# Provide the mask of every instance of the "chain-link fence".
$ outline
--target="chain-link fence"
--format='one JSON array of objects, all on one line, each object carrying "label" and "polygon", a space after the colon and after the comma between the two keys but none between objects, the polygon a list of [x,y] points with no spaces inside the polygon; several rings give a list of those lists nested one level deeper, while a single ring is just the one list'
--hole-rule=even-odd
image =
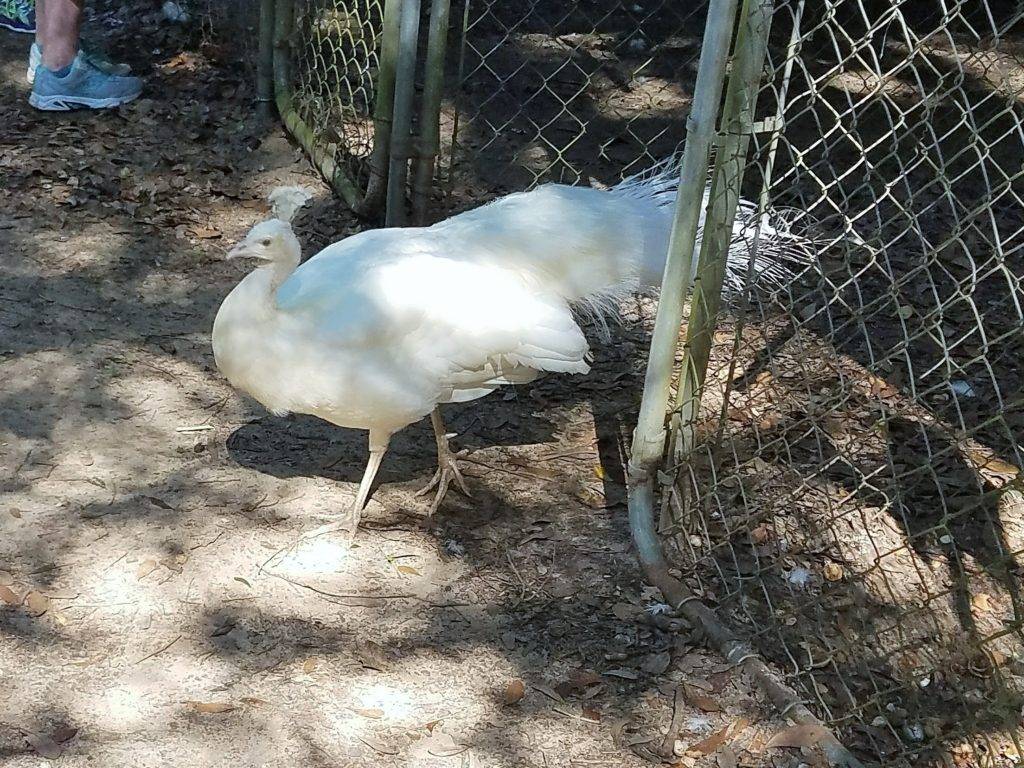
[{"label": "chain-link fence", "polygon": [[[384,29],[384,0],[264,0],[262,20],[265,59],[262,88],[266,98],[272,98],[286,125],[339,195],[353,208],[370,210],[379,205],[383,194],[380,181],[385,171],[387,142],[377,141],[381,124],[390,125],[389,99],[378,100],[378,90],[392,88],[393,79],[381,76]],[[379,106],[387,107],[382,115]]]},{"label": "chain-link fence", "polygon": [[[440,104],[413,110],[409,126],[421,139],[404,154],[414,162],[438,155],[439,192],[451,197],[436,209],[474,204],[507,191],[524,189],[546,181],[610,183],[646,167],[679,148],[695,75],[706,2],[680,5],[662,0],[558,3],[554,0],[472,0],[423,3],[413,0],[269,0],[274,9],[264,15],[276,25],[276,101],[286,123],[339,194],[368,214],[381,204],[394,142],[406,132],[393,130],[392,113],[403,105],[402,84],[414,79],[428,95],[435,80],[441,84]],[[404,72],[393,61],[381,86],[378,71],[388,39],[399,49],[399,18],[415,16],[413,57],[419,60]],[[447,30],[447,55],[430,67],[430,25],[440,15]],[[389,13],[394,20],[388,32],[384,19]],[[415,183],[406,192],[416,201]]]},{"label": "chain-link fence", "polygon": [[459,87],[454,97],[458,123],[452,155],[455,187],[466,185],[472,197],[528,188],[542,182],[587,183],[593,178],[606,184],[643,169],[674,152],[682,140],[685,115],[690,101],[706,7],[704,2],[679,4],[662,0],[617,0],[613,2],[559,2],[552,0],[466,2],[462,19]]},{"label": "chain-link fence", "polygon": [[[780,210],[816,240],[816,264],[771,298],[755,292],[720,316],[707,335],[709,364],[695,389],[684,384],[662,486],[664,533],[672,534],[687,586],[782,676],[801,701],[864,761],[892,765],[1024,765],[1019,736],[1024,701],[1024,634],[1020,588],[1024,533],[1024,114],[1024,7],[1009,0],[746,0],[745,9],[768,4],[771,22],[757,112],[708,133],[707,142],[736,154],[744,198]],[[676,151],[694,98],[708,3],[482,0],[453,4],[431,3],[301,0],[277,0],[277,102],[291,128],[349,201],[384,199],[372,186],[396,160],[427,152],[429,179],[437,146],[392,152],[392,108],[412,86],[400,62],[379,79],[388,15],[400,6],[425,19],[442,5],[449,41],[438,113],[423,110],[417,133],[438,120],[442,178],[455,205],[467,205],[545,181],[610,183]],[[431,50],[427,23],[411,29],[421,52]],[[732,36],[737,0],[710,4],[733,7],[724,38]],[[701,345],[691,322],[689,360]],[[695,296],[695,314],[718,314]]]},{"label": "chain-link fence", "polygon": [[1011,766],[1024,764],[1020,739],[1024,700],[1024,578],[1024,167],[1024,7],[996,0],[904,2],[786,0],[774,3],[768,59],[744,180],[744,197],[783,209],[817,239],[817,264],[770,300],[752,293],[746,306],[724,314],[715,326],[698,408],[684,406],[674,443],[689,447],[660,478],[688,587],[756,649],[864,762],[896,766]]}]

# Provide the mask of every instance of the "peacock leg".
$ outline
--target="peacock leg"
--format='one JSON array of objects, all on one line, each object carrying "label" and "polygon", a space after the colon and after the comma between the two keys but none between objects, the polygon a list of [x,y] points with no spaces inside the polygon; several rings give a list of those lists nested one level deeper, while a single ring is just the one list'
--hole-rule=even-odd
[{"label": "peacock leg", "polygon": [[369,498],[374,480],[388,448],[389,436],[381,441],[372,429],[370,435],[370,450],[369,459],[352,506],[336,520],[322,526],[303,535],[303,539],[313,538],[328,533],[344,530],[349,531],[353,536],[357,528],[361,514]]},{"label": "peacock leg", "polygon": [[431,421],[435,434],[438,456],[438,468],[430,482],[415,495],[420,496],[425,495],[436,487],[436,493],[427,513],[428,518],[434,514],[445,496],[453,478],[465,496],[472,496],[467,487],[458,465],[458,459],[466,455],[468,451],[453,452],[450,447],[449,440],[456,435],[447,432],[441,416],[440,407],[436,406],[431,414]]}]

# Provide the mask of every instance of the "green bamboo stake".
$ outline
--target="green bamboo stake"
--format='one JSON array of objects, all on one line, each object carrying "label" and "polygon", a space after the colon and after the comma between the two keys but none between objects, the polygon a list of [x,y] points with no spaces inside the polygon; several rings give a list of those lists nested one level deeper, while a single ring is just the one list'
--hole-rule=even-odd
[{"label": "green bamboo stake", "polygon": [[402,0],[385,0],[383,12],[380,53],[375,91],[373,148],[368,162],[369,176],[365,195],[353,209],[361,215],[371,215],[379,210],[385,198],[387,183],[394,107],[396,70],[399,47],[399,40]]},{"label": "green bamboo stake", "polygon": [[674,418],[681,429],[680,454],[685,457],[692,451],[695,438],[696,419],[706,375],[721,299],[727,261],[746,163],[759,88],[765,60],[772,8],[770,0],[744,0],[741,23],[737,34],[732,75],[729,80],[723,109],[722,130],[718,144],[705,224],[694,284],[681,377]]},{"label": "green bamboo stake", "polygon": [[440,113],[443,91],[446,48],[450,9],[450,0],[433,0],[431,7],[424,85],[419,126],[419,139],[413,185],[413,222],[419,226],[425,223],[436,159],[440,149]]},{"label": "green bamboo stake", "polygon": [[273,72],[275,5],[275,0],[261,0],[260,7],[259,34],[259,51],[257,65],[257,114],[262,119],[268,119],[271,113],[274,95]]},{"label": "green bamboo stake", "polygon": [[[806,0],[799,0],[796,6],[790,38],[787,48],[781,83],[778,91],[777,106],[774,123],[770,129],[771,133],[763,173],[763,181],[757,211],[759,222],[769,206],[772,178],[780,141],[785,123],[785,115],[793,70],[802,40],[802,21]],[[742,337],[749,305],[749,298],[745,293],[739,309],[729,367],[719,415],[719,425],[715,438],[716,447],[720,445],[725,427]],[[751,253],[747,275],[749,281],[753,276],[757,253]],[[671,447],[669,453],[679,462],[679,445]]]},{"label": "green bamboo stake", "polygon": [[420,0],[404,0],[402,4],[400,25],[398,58],[396,71],[393,122],[391,136],[390,158],[385,207],[385,226],[403,226],[407,221],[406,202],[406,191],[409,161],[412,154],[411,128],[412,122],[417,48],[420,16]]},{"label": "green bamboo stake", "polygon": [[[470,0],[464,1],[462,20],[460,27],[460,40],[457,79],[457,88],[461,91],[465,85],[465,63],[470,14]],[[453,111],[453,127],[448,149],[448,154],[450,165],[450,171],[447,178],[448,183],[444,193],[448,196],[452,195],[454,180],[454,169],[459,145],[458,140],[459,135],[461,114],[458,108],[457,99]]]},{"label": "green bamboo stake", "polygon": [[691,111],[687,119],[687,136],[681,163],[680,182],[657,316],[651,342],[641,407],[631,447],[630,472],[638,478],[655,470],[662,460],[666,439],[665,425],[679,331],[687,293],[692,279],[695,245],[707,175],[707,166],[716,126],[738,0],[715,0],[709,8]]}]

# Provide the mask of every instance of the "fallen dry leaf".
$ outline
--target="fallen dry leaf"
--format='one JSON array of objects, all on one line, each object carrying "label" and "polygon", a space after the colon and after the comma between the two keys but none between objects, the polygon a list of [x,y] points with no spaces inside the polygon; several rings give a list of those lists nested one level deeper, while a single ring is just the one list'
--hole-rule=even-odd
[{"label": "fallen dry leaf", "polygon": [[384,710],[377,708],[353,708],[352,711],[361,716],[370,719],[380,719],[384,717]]},{"label": "fallen dry leaf", "polygon": [[54,760],[60,757],[62,753],[62,748],[55,740],[48,735],[44,734],[26,734],[25,739],[28,743],[38,755],[47,759]]},{"label": "fallen dry leaf", "polygon": [[31,591],[24,597],[24,604],[29,614],[33,616],[40,616],[46,613],[50,606],[49,598],[45,595],[37,591]]},{"label": "fallen dry leaf", "polygon": [[157,569],[159,565],[158,561],[153,558],[147,558],[141,562],[136,570],[136,578],[140,580],[143,579]]},{"label": "fallen dry leaf", "polygon": [[70,726],[62,726],[53,732],[51,736],[55,742],[62,744],[68,742],[76,736],[78,732],[78,728]]},{"label": "fallen dry leaf", "polygon": [[308,658],[303,664],[303,671],[305,674],[309,674],[317,668],[318,664],[318,660],[315,658]]},{"label": "fallen dry leaf", "polygon": [[813,724],[801,724],[786,728],[776,734],[768,741],[766,748],[797,748],[812,747],[823,739],[829,736],[829,731],[824,727]]},{"label": "fallen dry leaf", "polygon": [[766,525],[761,524],[751,530],[750,535],[754,544],[761,545],[765,543],[770,538],[770,530]]},{"label": "fallen dry leaf", "polygon": [[602,676],[592,671],[582,670],[577,670],[570,675],[569,682],[577,688],[582,689],[594,685],[602,684],[604,681]]},{"label": "fallen dry leaf", "polygon": [[975,610],[983,612],[988,612],[992,610],[991,597],[986,593],[978,593],[971,598],[971,605]]},{"label": "fallen dry leaf", "polygon": [[641,664],[641,668],[646,672],[657,675],[664,673],[668,669],[671,664],[671,654],[667,651],[648,655]]},{"label": "fallen dry leaf", "polygon": [[554,692],[560,697],[564,699],[572,695],[576,691],[576,687],[569,681],[563,681],[554,686]]},{"label": "fallen dry leaf", "polygon": [[21,604],[22,600],[9,586],[0,585],[0,601],[12,606],[16,606]]},{"label": "fallen dry leaf", "polygon": [[701,741],[687,747],[686,754],[703,756],[711,754],[734,738],[747,727],[748,721],[741,717]]},{"label": "fallen dry leaf", "polygon": [[404,565],[397,565],[396,568],[398,572],[407,575],[420,575],[420,571],[413,567]]},{"label": "fallen dry leaf", "polygon": [[639,607],[623,602],[613,604],[612,609],[613,614],[622,621],[630,621],[636,619],[640,613]]},{"label": "fallen dry leaf", "polygon": [[871,395],[884,399],[888,399],[894,397],[898,394],[898,390],[884,379],[869,373],[866,378],[870,384],[870,389]]},{"label": "fallen dry leaf", "polygon": [[514,679],[507,684],[504,694],[504,703],[507,705],[513,705],[522,700],[525,695],[526,688],[522,680],[518,679]]},{"label": "fallen dry leaf", "polygon": [[564,703],[564,698],[556,689],[541,683],[533,683],[531,687],[551,699],[560,703]]},{"label": "fallen dry leaf", "polygon": [[830,582],[836,582],[842,580],[844,573],[842,567],[836,563],[832,562],[828,562],[823,569],[823,575],[826,580]]},{"label": "fallen dry leaf", "polygon": [[705,712],[721,712],[725,710],[717,701],[695,690],[693,686],[689,685],[684,685],[685,698],[687,702]]},{"label": "fallen dry leaf", "polygon": [[228,702],[210,702],[188,701],[185,703],[192,709],[197,712],[205,714],[218,714],[225,713],[235,710],[236,706]]},{"label": "fallen dry leaf", "polygon": [[611,676],[629,680],[637,680],[638,676],[635,672],[621,668],[609,670],[602,673],[606,676]]},{"label": "fallen dry leaf", "polygon": [[1021,472],[1021,468],[1000,458],[984,452],[980,450],[972,450],[968,448],[967,452],[970,458],[979,470],[988,477],[990,475],[995,477],[995,479],[1011,479],[1017,476]]},{"label": "fallen dry leaf", "polygon": [[465,752],[469,747],[456,741],[450,734],[439,731],[432,734],[427,750],[429,754],[439,757],[451,757]]}]

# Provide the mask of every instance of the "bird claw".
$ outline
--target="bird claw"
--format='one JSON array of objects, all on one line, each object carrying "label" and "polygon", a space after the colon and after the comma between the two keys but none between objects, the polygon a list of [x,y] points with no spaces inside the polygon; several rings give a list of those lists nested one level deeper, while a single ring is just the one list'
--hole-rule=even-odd
[{"label": "bird claw", "polygon": [[461,491],[468,497],[472,498],[472,494],[469,490],[458,464],[458,459],[463,458],[469,454],[467,448],[454,453],[444,447],[443,451],[439,448],[438,467],[429,483],[416,493],[416,497],[425,496],[432,490],[436,488],[436,493],[427,513],[427,519],[431,518],[447,493],[453,478]]}]

